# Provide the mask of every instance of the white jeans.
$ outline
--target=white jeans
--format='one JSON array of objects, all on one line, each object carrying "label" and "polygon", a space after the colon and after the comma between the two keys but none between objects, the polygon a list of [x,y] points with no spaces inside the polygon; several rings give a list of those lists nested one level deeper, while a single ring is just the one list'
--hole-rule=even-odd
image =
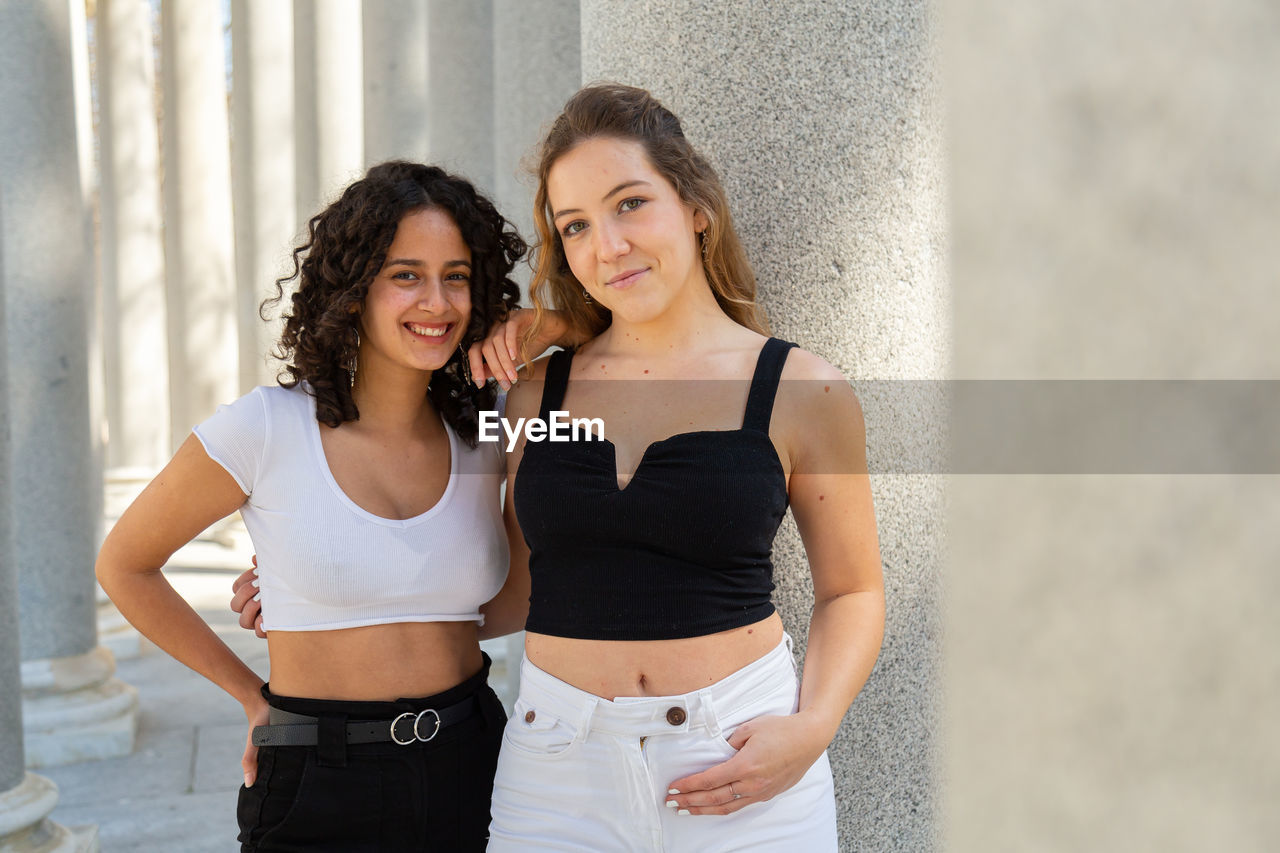
[{"label": "white jeans", "polygon": [[493,793],[489,851],[652,851],[702,853],[713,851],[793,851],[821,853],[837,850],[833,780],[825,752],[795,786],[767,802],[753,803],[729,815],[680,815],[664,805],[670,782],[727,760],[735,754],[727,739],[736,727],[757,716],[794,714],[798,699],[798,684],[788,636],[763,657],[718,682],[696,692],[669,697],[620,697],[609,701],[573,687],[523,660],[519,698],[504,733]]}]

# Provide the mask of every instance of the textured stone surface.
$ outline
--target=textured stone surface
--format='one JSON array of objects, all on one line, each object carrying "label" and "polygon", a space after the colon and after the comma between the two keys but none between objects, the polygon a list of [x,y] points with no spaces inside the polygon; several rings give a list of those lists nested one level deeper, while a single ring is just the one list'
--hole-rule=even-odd
[{"label": "textured stone surface", "polygon": [[[1272,476],[958,476],[950,495],[953,551],[948,618],[948,850],[1270,851],[1280,830],[1280,739],[1275,724],[1280,696],[1276,517],[1280,509],[1280,479]],[[1280,372],[1275,269],[1280,268],[1280,98],[1274,86],[1280,15],[1275,5],[1235,0],[1208,6],[1187,1],[1154,4],[1055,1],[1014,6],[989,2],[948,4],[955,247],[956,371],[973,378],[1275,378]],[[1153,435],[1177,426],[1152,422]]]},{"label": "textured stone surface", "polygon": [[[0,792],[15,787],[22,782],[24,763],[21,722],[22,718],[20,661],[18,624],[19,610],[16,566],[12,558],[10,496],[8,488],[0,488]],[[7,360],[0,363],[0,474],[7,483],[9,477],[10,427],[11,410],[8,405]],[[4,293],[0,291],[0,351],[3,351],[6,334]],[[0,185],[0,235],[4,226],[3,187]],[[3,262],[4,243],[0,239],[0,266]]]},{"label": "textured stone surface", "polygon": [[[615,0],[589,0],[582,4],[583,80],[612,79],[649,88],[682,118],[687,135],[719,168],[776,334],[823,356],[853,379],[941,378],[946,370],[949,344],[940,131],[931,22],[925,3],[846,4],[813,0],[789,4],[693,3],[636,4]],[[881,476],[873,479],[886,580],[888,623],[880,662],[832,747],[843,846],[847,849],[921,850],[934,846],[936,689],[940,645],[938,590],[941,541],[941,483],[931,476]],[[779,578],[778,602],[789,629],[802,644],[813,594],[799,539],[789,521],[774,548]],[[892,416],[867,423],[869,445],[893,431],[943,432],[932,404],[888,410]]]},{"label": "textured stone surface", "polygon": [[87,341],[91,256],[84,245],[67,7],[52,0],[34,4],[6,4],[0,14],[0,117],[0,207],[5,335],[4,340],[8,387],[5,401],[11,448],[3,486],[10,491],[11,541],[2,559],[14,561],[19,583],[22,659],[61,657],[87,652],[94,644],[94,599],[92,569],[98,520],[93,489],[80,487],[93,473],[88,404]]}]

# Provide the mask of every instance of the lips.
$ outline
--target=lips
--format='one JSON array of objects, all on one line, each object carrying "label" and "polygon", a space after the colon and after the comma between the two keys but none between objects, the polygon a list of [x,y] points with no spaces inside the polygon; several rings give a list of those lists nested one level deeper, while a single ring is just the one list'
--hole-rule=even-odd
[{"label": "lips", "polygon": [[606,282],[606,286],[615,289],[624,289],[629,287],[636,283],[644,273],[648,272],[648,268],[639,269],[626,271],[612,277]]}]

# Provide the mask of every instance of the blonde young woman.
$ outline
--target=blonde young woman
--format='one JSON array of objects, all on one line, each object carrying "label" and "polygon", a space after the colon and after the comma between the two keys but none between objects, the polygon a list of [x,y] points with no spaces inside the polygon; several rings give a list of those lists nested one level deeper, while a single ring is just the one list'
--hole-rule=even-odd
[{"label": "blonde young woman", "polygon": [[[505,515],[512,551],[512,573],[489,611],[509,624],[528,614],[519,699],[504,736],[493,797],[490,851],[835,850],[837,844],[832,780],[825,750],[874,665],[883,632],[883,591],[860,408],[843,376],[822,359],[769,336],[754,297],[754,282],[715,172],[688,143],[676,118],[644,90],[603,84],[576,93],[553,124],[540,150],[535,216],[540,244],[531,291],[536,308],[531,337],[546,338],[549,321],[583,344],[539,361],[509,392],[506,419],[548,417],[553,410],[604,421],[606,441],[520,442],[509,456]],[[771,601],[771,542],[789,505],[803,538],[816,593],[803,676],[797,679],[788,638]],[[507,385],[518,355],[509,348],[510,324],[486,341],[485,351]],[[531,312],[522,312],[513,325],[529,326]]]}]

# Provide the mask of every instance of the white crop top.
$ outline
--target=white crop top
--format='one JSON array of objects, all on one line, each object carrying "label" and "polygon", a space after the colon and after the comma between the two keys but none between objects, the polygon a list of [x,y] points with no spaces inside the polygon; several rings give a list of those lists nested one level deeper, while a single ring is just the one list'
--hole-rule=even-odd
[{"label": "white crop top", "polygon": [[210,457],[228,471],[249,498],[240,510],[257,554],[264,630],[329,630],[385,623],[484,620],[477,608],[500,591],[508,568],[508,550],[499,507],[499,489],[503,476],[503,459],[496,443],[482,443],[472,450],[445,424],[450,446],[450,475],[445,492],[433,508],[413,518],[398,520],[375,516],[356,505],[338,486],[324,456],[313,397],[300,385],[294,388],[258,387],[193,429]]}]

